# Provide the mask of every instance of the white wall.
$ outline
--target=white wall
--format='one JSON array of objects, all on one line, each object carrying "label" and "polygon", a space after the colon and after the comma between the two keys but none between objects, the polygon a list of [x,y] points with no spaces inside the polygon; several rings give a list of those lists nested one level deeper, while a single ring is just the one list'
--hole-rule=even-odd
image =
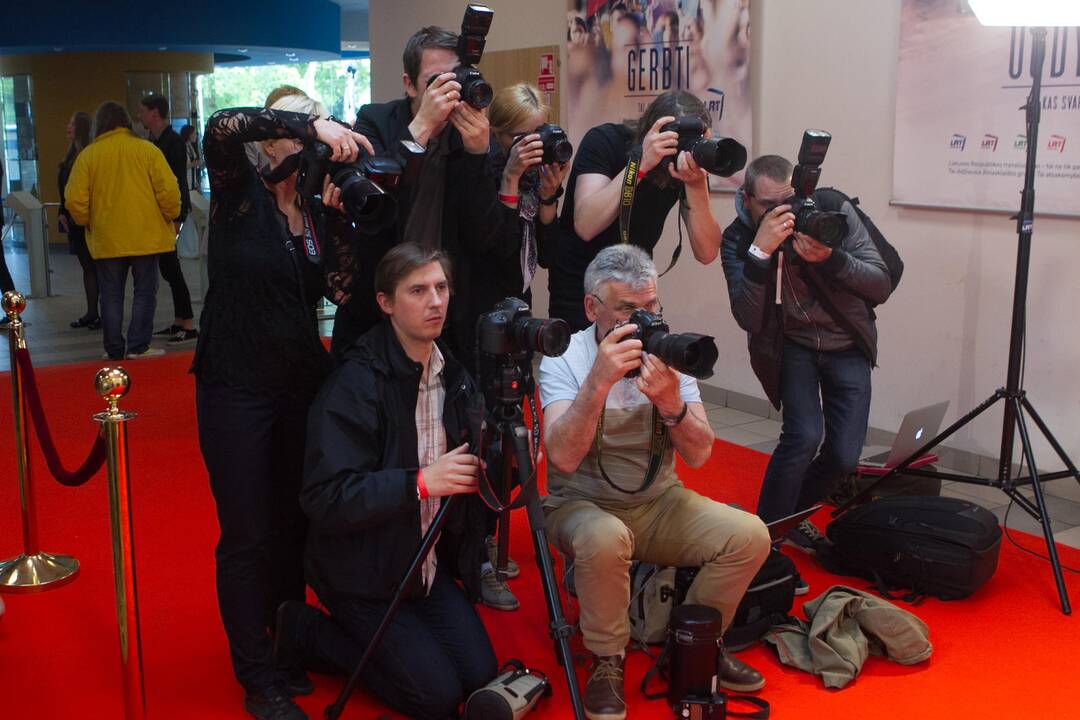
[{"label": "white wall", "polygon": [[[804,128],[823,128],[834,134],[822,181],[856,195],[906,261],[904,280],[894,297],[879,309],[880,367],[875,373],[871,425],[895,431],[906,410],[945,398],[952,402],[946,423],[973,408],[1005,383],[1017,242],[1014,223],[1003,215],[890,207],[896,67],[899,38],[899,0],[753,0],[752,9],[755,156],[766,152],[794,156]],[[1072,332],[1080,307],[1080,220],[1037,219],[1033,242],[1028,303],[1028,353],[1026,388],[1033,404],[1072,457],[1080,460],[1080,376],[1072,369],[1080,354],[1080,338]],[[661,281],[661,296],[672,328],[715,334],[721,352],[713,384],[763,398],[763,394],[749,367],[744,336],[731,317],[719,261],[706,268],[695,263],[687,246],[677,267]],[[372,97],[385,100],[400,95],[401,50],[408,35],[425,23],[457,28],[465,3],[410,0],[371,0]],[[497,12],[488,48],[503,49],[565,42],[565,18],[562,0],[490,2]],[[987,456],[999,454],[1002,407],[1000,403],[951,439],[948,445]],[[655,254],[658,266],[665,267],[675,244],[674,215]],[[713,209],[723,226],[734,216],[731,196],[717,195]],[[1048,445],[1038,438],[1037,459],[1048,468],[1061,467]],[[546,310],[543,277],[535,285],[538,314]]]}]

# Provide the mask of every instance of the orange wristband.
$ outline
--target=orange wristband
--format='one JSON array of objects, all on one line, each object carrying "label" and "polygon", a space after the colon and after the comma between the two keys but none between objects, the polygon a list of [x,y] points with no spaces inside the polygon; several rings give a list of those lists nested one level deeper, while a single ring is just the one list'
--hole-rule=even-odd
[{"label": "orange wristband", "polygon": [[429,498],[429,493],[423,479],[422,469],[417,471],[416,482],[418,499],[423,500]]}]

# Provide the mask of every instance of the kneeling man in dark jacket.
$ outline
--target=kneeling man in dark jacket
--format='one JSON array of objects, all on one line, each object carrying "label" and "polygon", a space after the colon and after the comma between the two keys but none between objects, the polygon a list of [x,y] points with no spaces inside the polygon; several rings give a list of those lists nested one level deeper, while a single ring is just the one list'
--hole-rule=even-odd
[{"label": "kneeling man in dark jacket", "polygon": [[279,610],[275,660],[282,666],[351,672],[374,632],[444,498],[457,494],[473,494],[457,504],[445,523],[434,551],[429,555],[361,678],[387,705],[414,718],[454,717],[463,698],[495,677],[498,667],[490,641],[472,603],[479,599],[479,569],[485,556],[482,507],[476,494],[479,459],[468,452],[466,402],[475,390],[474,382],[439,340],[450,296],[450,263],[443,252],[408,243],[392,248],[377,266],[375,284],[383,321],[356,341],[318,395],[309,414],[305,474],[300,503],[310,520],[306,559],[307,578],[331,617],[299,603],[288,603]]}]

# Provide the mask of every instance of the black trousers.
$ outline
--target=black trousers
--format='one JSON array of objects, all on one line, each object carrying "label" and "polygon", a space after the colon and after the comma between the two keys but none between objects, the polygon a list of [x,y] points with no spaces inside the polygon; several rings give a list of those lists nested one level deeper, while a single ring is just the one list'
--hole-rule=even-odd
[{"label": "black trousers", "polygon": [[167,282],[171,290],[174,308],[174,317],[184,320],[194,319],[190,293],[181,269],[177,251],[173,251],[160,254],[159,259],[159,265],[162,278]]},{"label": "black trousers", "polygon": [[307,411],[310,402],[283,401],[280,397],[262,396],[227,386],[196,381],[199,440],[216,504],[221,534],[216,549],[216,577],[219,607],[237,680],[249,690],[265,688],[276,680],[271,661],[272,644],[269,633],[274,623],[276,607],[284,600],[304,600],[305,586],[302,561],[307,524],[298,500],[302,476]]},{"label": "black trousers", "polygon": [[[440,567],[427,597],[404,601],[366,668],[361,680],[386,704],[404,715],[423,720],[440,720],[457,717],[458,706],[474,691],[495,678],[498,669],[496,657],[482,622],[463,592]],[[390,602],[328,597],[321,597],[332,617],[319,613],[318,619],[302,629],[305,666],[313,669],[331,669],[345,675],[351,675]]]}]

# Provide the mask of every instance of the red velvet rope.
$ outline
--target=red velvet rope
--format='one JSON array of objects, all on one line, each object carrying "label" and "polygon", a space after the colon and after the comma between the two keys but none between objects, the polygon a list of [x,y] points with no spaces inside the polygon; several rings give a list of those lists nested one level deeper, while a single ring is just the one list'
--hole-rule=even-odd
[{"label": "red velvet rope", "polygon": [[30,413],[48,469],[56,481],[63,485],[71,487],[81,486],[91,479],[103,465],[106,458],[106,445],[104,437],[99,432],[91,449],[89,455],[79,468],[72,472],[67,471],[62,465],[48,426],[37,385],[34,370],[28,349],[24,348],[16,350],[16,358],[24,380],[24,385]]}]

